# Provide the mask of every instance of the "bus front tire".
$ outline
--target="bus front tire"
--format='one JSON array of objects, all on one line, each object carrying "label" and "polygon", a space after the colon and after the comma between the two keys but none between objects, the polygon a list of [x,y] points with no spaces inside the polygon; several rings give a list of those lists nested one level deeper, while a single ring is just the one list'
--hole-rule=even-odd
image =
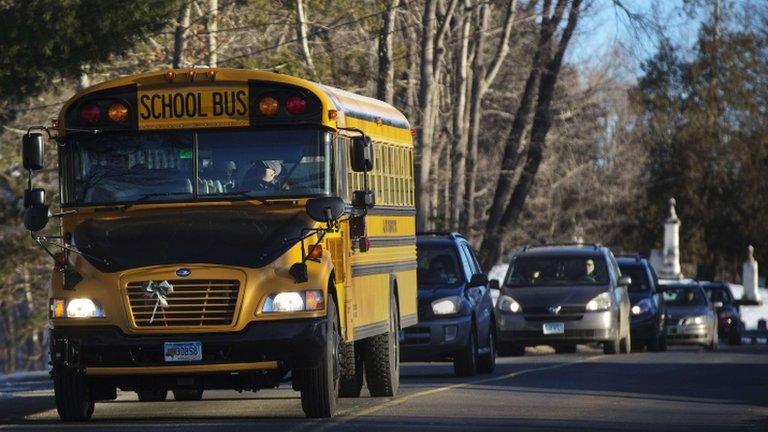
[{"label": "bus front tire", "polygon": [[340,370],[339,397],[346,398],[356,398],[360,396],[361,391],[363,384],[364,365],[362,356],[359,354],[360,348],[356,347],[354,342],[346,343],[341,342],[340,345]]},{"label": "bus front tire", "polygon": [[78,422],[90,420],[94,411],[95,403],[90,396],[88,386],[84,375],[73,372],[56,372],[54,375],[54,385],[55,399],[57,411],[61,420],[67,422]]},{"label": "bus front tire", "polygon": [[329,296],[327,306],[327,334],[324,352],[319,365],[315,367],[299,370],[300,380],[300,391],[302,408],[307,418],[328,418],[334,415],[338,401],[340,370],[340,357],[339,353],[341,337],[336,307],[333,297]]},{"label": "bus front tire", "polygon": [[399,385],[399,315],[397,305],[392,295],[390,303],[389,332],[374,336],[360,342],[364,349],[364,367],[367,386],[372,397],[392,397],[396,395]]}]

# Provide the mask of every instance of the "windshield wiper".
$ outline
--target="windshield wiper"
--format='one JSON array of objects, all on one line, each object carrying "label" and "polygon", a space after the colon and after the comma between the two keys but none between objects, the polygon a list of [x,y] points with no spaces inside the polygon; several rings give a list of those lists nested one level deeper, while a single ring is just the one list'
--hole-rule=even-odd
[{"label": "windshield wiper", "polygon": [[237,191],[231,191],[212,194],[208,194],[205,196],[223,196],[232,195],[241,196],[257,200],[263,204],[269,204],[269,201],[261,197],[252,195],[251,190],[239,190]]},{"label": "windshield wiper", "polygon": [[148,198],[160,196],[168,196],[185,194],[191,195],[191,192],[181,191],[176,192],[164,192],[146,193],[142,195],[137,199],[131,202],[126,204],[122,207],[122,212],[133,206],[137,204],[145,203]]}]

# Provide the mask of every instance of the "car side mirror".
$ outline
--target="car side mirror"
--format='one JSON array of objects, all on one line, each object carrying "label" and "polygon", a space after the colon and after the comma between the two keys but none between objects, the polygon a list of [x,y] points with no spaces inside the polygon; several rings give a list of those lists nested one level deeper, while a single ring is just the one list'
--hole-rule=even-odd
[{"label": "car side mirror", "polygon": [[715,308],[722,308],[724,305],[725,304],[721,301],[717,301],[712,303]]},{"label": "car side mirror", "polygon": [[469,287],[473,287],[487,285],[489,282],[488,278],[486,274],[478,273],[473,275],[472,276],[469,282]]},{"label": "car side mirror", "polygon": [[24,224],[26,229],[30,231],[35,232],[42,230],[47,224],[49,220],[49,209],[47,205],[43,204],[34,204],[24,210]]},{"label": "car side mirror", "polygon": [[490,279],[488,283],[489,285],[489,289],[496,290],[500,290],[500,283],[498,279]]},{"label": "car side mirror", "polygon": [[632,280],[630,276],[621,276],[618,280],[618,285],[620,286],[624,286],[626,287],[632,284]]},{"label": "car side mirror", "polygon": [[321,222],[330,223],[341,217],[345,211],[345,203],[340,197],[321,197],[309,199],[306,203],[306,212],[314,221]]},{"label": "car side mirror", "polygon": [[43,157],[44,147],[43,135],[40,133],[28,133],[22,137],[22,156],[23,168],[28,171],[33,171],[43,169],[44,165]]},{"label": "car side mirror", "polygon": [[29,208],[35,205],[45,205],[45,190],[41,188],[32,188],[24,191],[24,198],[23,203],[25,209]]},{"label": "car side mirror", "polygon": [[352,170],[355,172],[366,172],[372,170],[373,166],[372,146],[370,137],[366,136],[357,136],[352,138],[351,157],[350,161]]}]

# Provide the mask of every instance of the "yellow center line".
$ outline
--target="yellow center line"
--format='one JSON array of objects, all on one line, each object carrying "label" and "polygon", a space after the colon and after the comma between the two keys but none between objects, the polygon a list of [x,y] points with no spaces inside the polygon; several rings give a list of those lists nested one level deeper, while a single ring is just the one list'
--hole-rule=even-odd
[{"label": "yellow center line", "polygon": [[307,429],[319,432],[351,422],[362,417],[368,416],[388,408],[394,407],[415,399],[469,386],[500,381],[517,377],[529,373],[556,369],[588,362],[592,361],[601,357],[600,355],[592,356],[580,361],[578,361],[522,370],[495,377],[474,380],[426,390],[395,398],[379,404],[351,413],[347,416],[344,412],[340,413],[345,416],[326,420],[317,420],[311,423],[299,425],[298,427],[289,429],[288,432],[298,432]]}]

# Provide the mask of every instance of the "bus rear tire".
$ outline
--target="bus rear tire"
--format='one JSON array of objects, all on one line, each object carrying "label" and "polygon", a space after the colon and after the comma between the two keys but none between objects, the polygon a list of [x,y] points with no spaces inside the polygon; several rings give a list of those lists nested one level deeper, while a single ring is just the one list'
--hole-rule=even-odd
[{"label": "bus rear tire", "polygon": [[168,391],[166,390],[142,390],[136,392],[138,396],[139,401],[144,402],[153,402],[164,401],[167,399],[167,395]]},{"label": "bus rear tire", "polygon": [[177,401],[198,401],[202,400],[203,390],[197,389],[178,389],[173,391],[174,399]]},{"label": "bus rear tire", "polygon": [[361,342],[363,349],[365,376],[370,395],[374,397],[392,397],[396,395],[399,385],[399,317],[398,308],[394,296],[391,296],[390,303],[389,332],[368,338]]},{"label": "bus rear tire", "polygon": [[360,349],[356,347],[354,342],[346,343],[341,342],[340,345],[340,370],[339,397],[344,398],[359,398],[363,384],[364,365],[362,356],[359,353]]},{"label": "bus rear tire", "polygon": [[302,408],[307,418],[328,418],[334,415],[338,401],[340,370],[340,357],[339,353],[341,338],[336,306],[333,297],[329,296],[327,306],[327,332],[325,349],[319,365],[315,367],[300,370],[300,391]]},{"label": "bus rear tire", "polygon": [[53,377],[56,407],[61,420],[67,422],[80,422],[90,420],[94,411],[95,403],[90,396],[88,386],[84,375],[68,371],[66,372],[55,372]]}]

